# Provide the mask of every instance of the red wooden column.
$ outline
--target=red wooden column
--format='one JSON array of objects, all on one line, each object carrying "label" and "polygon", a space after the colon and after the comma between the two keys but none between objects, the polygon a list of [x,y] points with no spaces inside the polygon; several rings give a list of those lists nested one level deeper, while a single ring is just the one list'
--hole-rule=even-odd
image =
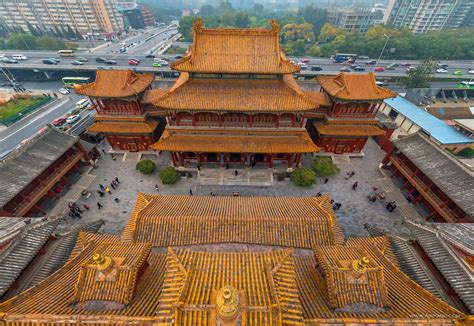
[{"label": "red wooden column", "polygon": [[195,113],[192,113],[192,126],[196,126],[196,118]]},{"label": "red wooden column", "polygon": [[296,153],[295,165],[298,169],[299,168],[301,161],[301,155],[303,154],[299,153],[297,155]]},{"label": "red wooden column", "polygon": [[183,166],[184,168],[184,157],[183,153],[178,153],[179,160],[180,162],[180,166]]},{"label": "red wooden column", "polygon": [[176,158],[176,154],[174,152],[170,152],[170,154],[172,159],[172,163],[175,168],[177,165],[176,160],[177,162]]},{"label": "red wooden column", "polygon": [[268,156],[269,168],[273,168],[273,154],[268,154]]},{"label": "red wooden column", "polygon": [[293,154],[287,154],[288,169],[289,168],[291,168],[293,164]]}]

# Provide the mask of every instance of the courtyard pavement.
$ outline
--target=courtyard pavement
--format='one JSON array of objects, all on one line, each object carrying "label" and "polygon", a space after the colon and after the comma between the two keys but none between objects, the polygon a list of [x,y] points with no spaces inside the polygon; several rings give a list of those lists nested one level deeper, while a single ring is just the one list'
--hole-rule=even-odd
[{"label": "courtyard pavement", "polygon": [[[369,140],[364,150],[365,156],[354,158],[337,160],[341,173],[334,177],[330,177],[328,182],[324,184],[324,178],[318,178],[317,184],[307,188],[295,187],[289,180],[277,181],[275,177],[272,185],[249,185],[241,184],[227,185],[219,184],[213,185],[208,182],[199,183],[195,174],[190,178],[182,178],[174,185],[162,185],[159,179],[158,171],[170,164],[169,154],[153,155],[143,154],[142,159],[147,158],[153,160],[157,165],[157,171],[150,175],[143,175],[135,169],[136,162],[129,160],[123,161],[119,154],[114,161],[109,154],[101,156],[96,168],[88,173],[97,176],[88,188],[92,195],[88,198],[77,202],[81,207],[84,202],[90,206],[90,210],[84,212],[82,220],[73,220],[69,217],[72,223],[79,221],[83,223],[94,221],[101,219],[105,221],[102,232],[120,234],[129,218],[135,202],[138,192],[154,194],[176,194],[189,195],[190,188],[194,195],[208,195],[212,192],[222,196],[229,196],[236,192],[241,196],[289,196],[293,197],[310,196],[315,196],[318,192],[325,193],[329,192],[333,200],[343,205],[336,213],[337,219],[346,236],[357,237],[368,236],[363,224],[367,223],[397,232],[403,229],[403,212],[398,208],[392,213],[385,209],[385,203],[393,198],[388,197],[384,202],[369,203],[367,196],[375,186],[382,191],[381,180],[384,176],[379,170],[379,165],[385,154],[373,140]],[[99,197],[97,190],[100,184],[110,187],[110,183],[115,177],[119,177],[120,183],[117,189],[111,189],[112,193]],[[309,166],[312,160],[312,155],[303,156],[302,165]],[[354,171],[355,175],[351,178],[346,177],[349,171]],[[354,192],[352,188],[353,182],[358,182],[358,187]],[[104,205],[100,211],[97,207],[97,201]],[[107,150],[104,143],[99,145],[99,149]],[[397,196],[396,200],[403,200],[402,196]],[[113,199],[117,198],[121,200],[117,203]],[[158,185],[158,191],[154,188]]]}]

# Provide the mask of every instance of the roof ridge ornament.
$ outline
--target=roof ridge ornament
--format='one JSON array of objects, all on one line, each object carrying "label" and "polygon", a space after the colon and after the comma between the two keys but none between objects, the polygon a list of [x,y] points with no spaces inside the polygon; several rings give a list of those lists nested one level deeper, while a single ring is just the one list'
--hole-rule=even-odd
[{"label": "roof ridge ornament", "polygon": [[276,20],[272,19],[271,18],[269,22],[270,24],[270,31],[275,34],[279,34],[280,30],[280,22]]},{"label": "roof ridge ornament", "polygon": [[202,33],[202,18],[200,17],[196,18],[198,19],[193,20],[193,30],[197,33]]},{"label": "roof ridge ornament", "polygon": [[370,259],[368,257],[364,256],[359,259],[353,260],[351,264],[352,270],[352,276],[357,279],[358,279],[366,272],[368,264],[370,263]]}]

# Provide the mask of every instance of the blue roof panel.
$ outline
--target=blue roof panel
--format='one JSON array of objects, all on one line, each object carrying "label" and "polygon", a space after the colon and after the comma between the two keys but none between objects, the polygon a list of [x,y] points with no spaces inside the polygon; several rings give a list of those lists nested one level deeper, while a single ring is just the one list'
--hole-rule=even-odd
[{"label": "blue roof panel", "polygon": [[395,98],[387,99],[383,101],[396,111],[411,120],[428,134],[436,141],[443,145],[452,144],[459,144],[474,143],[474,140],[462,134],[452,127],[446,124],[446,123],[432,115],[405,99],[399,96]]}]

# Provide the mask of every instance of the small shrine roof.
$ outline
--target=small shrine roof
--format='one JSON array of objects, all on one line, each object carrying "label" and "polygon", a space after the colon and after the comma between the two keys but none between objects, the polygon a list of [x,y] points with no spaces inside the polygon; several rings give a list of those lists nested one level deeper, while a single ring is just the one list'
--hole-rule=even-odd
[{"label": "small shrine roof", "polygon": [[270,29],[253,28],[249,29],[225,28],[212,29],[208,28],[202,28],[202,20],[199,18],[193,25],[193,42],[187,55],[183,58],[173,63],[171,67],[176,70],[186,72],[217,73],[242,73],[265,74],[290,74],[299,71],[300,67],[292,63],[285,56],[280,46],[279,23],[272,20],[270,22]]},{"label": "small shrine roof", "polygon": [[146,90],[142,99],[141,103],[146,104],[151,104],[156,101],[160,99],[163,95],[165,95],[168,90],[169,89],[165,89],[153,88],[154,89]]},{"label": "small shrine roof", "polygon": [[97,70],[95,81],[91,83],[82,85],[76,85],[75,90],[77,94],[93,97],[106,98],[120,98],[134,96],[138,95],[146,90],[151,85],[154,80],[154,74],[140,74],[136,73],[131,70]]},{"label": "small shrine roof", "polygon": [[365,100],[370,101],[376,101],[396,97],[396,93],[388,89],[376,85],[374,73],[370,72],[363,74],[341,73],[336,76],[318,76],[317,79],[322,88],[331,96],[337,99],[351,101],[361,101]]},{"label": "small shrine roof", "polygon": [[139,193],[135,208],[129,221],[122,235],[122,241],[141,241],[149,242],[156,246],[186,245],[212,243],[226,243],[231,242],[274,245],[289,247],[312,248],[319,244],[331,244],[342,243],[343,239],[342,231],[337,223],[330,203],[329,196],[298,198],[274,197],[228,197],[151,195]]},{"label": "small shrine roof", "polygon": [[228,111],[273,112],[289,112],[306,111],[316,109],[320,104],[313,99],[306,96],[294,79],[292,75],[286,75],[281,79],[240,79],[208,78],[191,78],[188,73],[182,73],[172,88],[154,101],[154,105],[160,108],[173,110]]},{"label": "small shrine roof", "polygon": [[131,123],[123,122],[116,122],[110,121],[96,122],[87,129],[90,132],[96,133],[100,132],[114,134],[148,134],[153,132],[159,124],[159,121],[154,120],[146,122],[129,122]]},{"label": "small shrine roof", "polygon": [[223,153],[307,153],[320,151],[319,149],[313,142],[305,130],[295,131],[276,131],[254,130],[250,131],[234,130],[190,129],[185,130],[180,129],[166,128],[158,142],[152,145],[152,149],[167,151],[180,151]]},{"label": "small shrine roof", "polygon": [[385,131],[376,125],[361,125],[331,124],[327,124],[323,122],[314,122],[314,125],[319,134],[323,135],[338,136],[377,136],[384,135]]}]

